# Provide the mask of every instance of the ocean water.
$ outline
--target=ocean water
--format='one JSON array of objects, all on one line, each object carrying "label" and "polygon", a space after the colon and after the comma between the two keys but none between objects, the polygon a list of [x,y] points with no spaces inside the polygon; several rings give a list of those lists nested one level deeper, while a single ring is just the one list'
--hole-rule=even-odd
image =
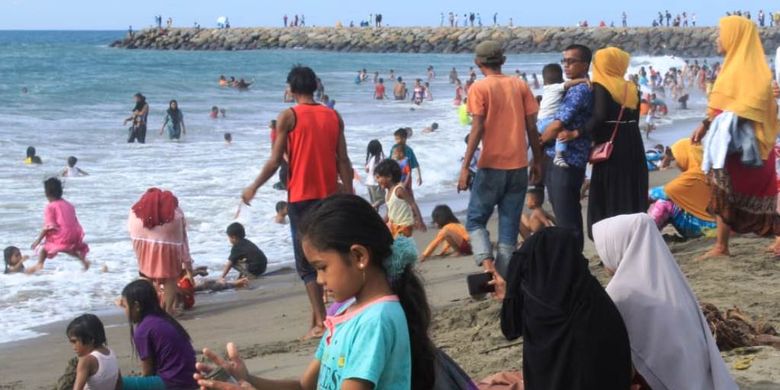
[{"label": "ocean water", "polygon": [[[31,327],[73,317],[83,312],[109,309],[124,285],[137,276],[137,267],[126,227],[130,207],[147,188],[155,186],[174,191],[188,220],[190,245],[195,264],[208,266],[213,273],[222,267],[230,249],[223,230],[234,220],[241,190],[253,180],[271,150],[267,123],[288,105],[281,102],[287,70],[294,63],[308,64],[317,72],[344,119],[349,153],[355,167],[362,173],[367,142],[377,137],[389,152],[393,130],[406,125],[418,131],[409,141],[422,165],[424,184],[415,191],[426,215],[433,204],[446,201],[463,209],[466,196],[456,194],[455,187],[467,128],[458,123],[452,100],[455,92],[446,75],[454,65],[463,79],[472,63],[471,55],[333,53],[301,50],[233,52],[130,51],[106,47],[122,32],[0,32],[0,246],[16,245],[34,259],[30,246],[40,230],[46,201],[41,184],[45,178],[59,174],[70,155],[79,157],[79,167],[91,175],[65,179],[65,198],[74,204],[91,250],[92,269],[83,273],[78,262],[64,254],[46,262],[45,270],[33,276],[0,274],[0,343],[36,336]],[[251,207],[243,207],[239,219],[246,227],[248,236],[266,252],[273,270],[293,264],[289,227],[272,223],[275,203],[287,196],[266,184]],[[434,65],[438,76],[431,83],[434,100],[412,110],[410,102],[374,101],[372,83],[354,84],[357,69],[379,72],[386,79],[391,68],[411,84],[414,78],[425,78],[427,65]],[[138,91],[146,95],[151,108],[146,145],[126,144],[127,128],[121,124],[133,106],[132,95]],[[182,141],[174,144],[158,134],[169,99],[177,99],[186,119],[187,133]],[[543,65],[560,59],[560,54],[509,55],[506,71],[540,72]],[[256,81],[246,93],[218,86],[217,79],[220,74]],[[22,161],[28,145],[35,146],[44,162],[43,166],[25,166]],[[675,59],[638,57],[632,65],[654,64],[661,68]],[[226,109],[226,118],[210,119],[208,113],[213,104]],[[434,134],[422,134],[419,130],[435,121],[441,128]],[[234,143],[228,147],[223,141],[223,133],[232,132]],[[684,118],[687,114],[672,113],[672,118]],[[392,83],[386,80],[389,95]]]}]

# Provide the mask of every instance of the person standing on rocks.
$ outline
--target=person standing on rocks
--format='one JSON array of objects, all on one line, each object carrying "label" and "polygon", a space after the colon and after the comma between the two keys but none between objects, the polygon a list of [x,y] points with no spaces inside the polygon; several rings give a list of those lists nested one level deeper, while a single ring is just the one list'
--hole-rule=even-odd
[{"label": "person standing on rocks", "polygon": [[[468,110],[473,118],[472,125],[458,183],[458,191],[465,191],[469,189],[470,164],[479,144],[482,144],[477,172],[472,182],[466,225],[470,235],[475,261],[487,271],[506,276],[510,259],[516,247],[523,204],[528,184],[528,162],[527,153],[529,141],[533,153],[532,180],[539,180],[542,156],[536,125],[538,105],[533,94],[524,82],[513,77],[502,74],[501,68],[507,59],[499,42],[485,41],[477,45],[475,52],[475,63],[486,78],[475,83],[468,92]],[[494,255],[486,225],[497,205],[499,216],[498,241],[498,255]]]},{"label": "person standing on rocks", "polygon": [[[584,241],[583,234],[583,222],[581,210],[581,190],[585,175],[585,169],[588,162],[591,146],[590,134],[583,134],[575,137],[577,132],[567,130],[583,129],[592,116],[593,106],[593,95],[588,84],[580,84],[568,89],[558,110],[553,117],[553,122],[545,128],[541,137],[547,157],[545,164],[545,183],[557,222],[557,226],[573,230],[581,248]],[[563,53],[562,65],[568,80],[587,78],[592,58],[592,52],[588,47],[576,44],[567,47]],[[568,167],[563,167],[553,163],[556,139],[567,140],[567,152],[563,157]]]},{"label": "person standing on rocks", "polygon": [[627,14],[624,10],[622,13],[622,25],[624,28],[627,27]]},{"label": "person standing on rocks", "polygon": [[298,233],[298,226],[309,213],[326,198],[339,192],[340,185],[344,193],[352,193],[353,169],[347,153],[343,120],[337,112],[316,102],[313,95],[317,87],[316,75],[311,68],[295,65],[286,77],[298,105],[280,112],[277,121],[277,135],[270,157],[253,183],[242,192],[242,201],[248,205],[254,198],[259,188],[272,177],[283,162],[286,152],[289,158],[290,174],[288,181],[288,211],[297,272],[305,284],[312,309],[312,320],[311,328],[304,339],[320,337],[324,332],[325,309],[323,301],[323,289],[317,282],[317,272],[306,260]]},{"label": "person standing on rocks", "polygon": [[287,26],[288,28],[288,16],[285,14],[283,17],[283,21],[285,29]]},{"label": "person standing on rocks", "polygon": [[455,17],[453,13],[454,12],[449,12],[449,17],[450,27],[455,27]]},{"label": "person standing on rocks", "polygon": [[498,14],[499,13],[494,13],[493,18],[493,26],[498,26],[497,18]]}]

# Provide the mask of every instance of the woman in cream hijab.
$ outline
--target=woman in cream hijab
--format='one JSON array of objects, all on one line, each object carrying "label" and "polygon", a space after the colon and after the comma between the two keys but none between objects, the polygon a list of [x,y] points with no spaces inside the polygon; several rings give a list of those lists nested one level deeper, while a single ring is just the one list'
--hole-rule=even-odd
[{"label": "woman in cream hijab", "polygon": [[652,219],[646,214],[619,215],[602,221],[592,226],[596,249],[606,269],[614,275],[605,289],[618,308],[628,331],[633,364],[636,370],[653,390],[729,390],[738,388],[728,372],[695,296]]},{"label": "woman in cream hijab", "polygon": [[[753,233],[763,236],[780,236],[780,216],[776,211],[777,186],[776,182],[774,146],[778,130],[777,109],[772,83],[772,76],[756,26],[753,22],[740,16],[731,16],[720,19],[720,31],[717,43],[719,51],[725,55],[724,63],[708,99],[707,116],[693,134],[692,140],[695,144],[703,140],[713,120],[722,113],[730,113],[738,117],[739,123],[747,121],[753,128],[758,155],[764,163],[759,168],[742,165],[740,153],[726,156],[724,168],[711,170],[709,174],[712,181],[712,197],[708,208],[717,216],[717,239],[714,247],[702,257],[729,256],[728,240],[731,230],[740,233]],[[718,143],[704,142],[704,154],[708,155],[708,148]]]}]

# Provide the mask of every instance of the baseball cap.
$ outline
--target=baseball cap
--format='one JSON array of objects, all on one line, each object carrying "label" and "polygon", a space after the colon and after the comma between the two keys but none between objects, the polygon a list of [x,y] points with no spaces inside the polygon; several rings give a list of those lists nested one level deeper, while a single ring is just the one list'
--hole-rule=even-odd
[{"label": "baseball cap", "polygon": [[504,59],[504,51],[501,44],[499,42],[491,40],[487,40],[480,43],[476,46],[475,51],[475,55],[477,59],[481,62],[485,64],[500,64]]}]

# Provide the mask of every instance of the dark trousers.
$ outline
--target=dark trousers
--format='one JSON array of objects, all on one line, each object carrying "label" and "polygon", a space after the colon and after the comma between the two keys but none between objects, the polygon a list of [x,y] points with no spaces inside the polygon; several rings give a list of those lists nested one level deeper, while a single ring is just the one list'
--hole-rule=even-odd
[{"label": "dark trousers", "polygon": [[291,235],[293,243],[294,254],[296,270],[302,280],[306,284],[316,281],[317,273],[316,271],[307,260],[303,251],[299,235],[297,230],[303,220],[315,206],[319,205],[323,200],[310,200],[298,202],[293,202],[288,204],[288,215],[290,222]]},{"label": "dark trousers", "polygon": [[553,164],[553,159],[547,158],[545,162],[544,182],[548,192],[549,200],[552,205],[556,221],[557,226],[574,230],[581,250],[584,243],[583,232],[583,222],[581,206],[581,189],[585,175],[585,170],[571,166],[567,168],[560,167]]},{"label": "dark trousers", "polygon": [[133,125],[129,130],[129,134],[128,143],[132,143],[136,141],[136,139],[138,143],[145,143],[146,132],[147,130],[146,125]]}]

